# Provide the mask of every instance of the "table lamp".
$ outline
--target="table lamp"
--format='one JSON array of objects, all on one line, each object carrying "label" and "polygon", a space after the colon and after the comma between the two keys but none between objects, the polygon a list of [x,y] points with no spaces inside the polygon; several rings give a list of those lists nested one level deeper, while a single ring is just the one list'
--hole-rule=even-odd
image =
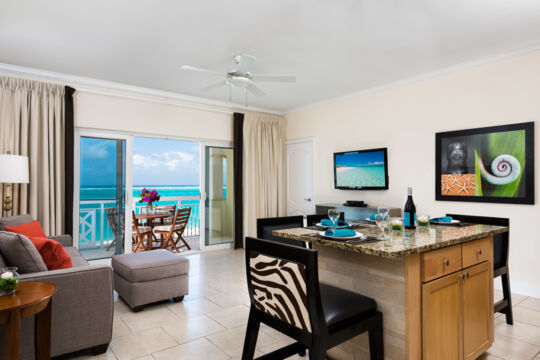
[{"label": "table lamp", "polygon": [[4,192],[3,207],[4,211],[9,212],[12,210],[12,183],[29,183],[29,164],[27,156],[15,155],[9,154],[0,154],[0,183],[4,183]]}]

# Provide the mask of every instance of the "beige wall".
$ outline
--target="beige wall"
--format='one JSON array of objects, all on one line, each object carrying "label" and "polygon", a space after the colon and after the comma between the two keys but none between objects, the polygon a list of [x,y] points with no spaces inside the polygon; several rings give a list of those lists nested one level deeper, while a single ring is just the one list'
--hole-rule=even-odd
[{"label": "beige wall", "polygon": [[[341,202],[348,199],[361,199],[372,205],[387,205],[401,207],[405,204],[407,186],[412,186],[418,213],[425,213],[435,216],[450,212],[490,216],[511,217],[510,269],[512,290],[519,293],[540,296],[540,279],[538,275],[540,252],[540,205],[536,196],[537,205],[510,205],[435,201],[435,132],[540,120],[540,54],[534,54],[466,70],[411,84],[385,90],[286,114],[288,125],[287,136],[289,140],[310,137],[315,137],[315,173],[314,196],[316,202]],[[388,191],[346,191],[333,189],[333,152],[374,148],[388,146],[390,186]],[[536,169],[540,169],[539,124],[536,124]],[[537,170],[536,187],[538,193],[540,189]]]},{"label": "beige wall", "polygon": [[111,130],[147,134],[152,134],[188,138],[232,141],[232,126],[233,122],[231,114],[192,109],[176,106],[129,99],[119,97],[81,92],[77,92],[75,103],[75,126],[83,128]]}]

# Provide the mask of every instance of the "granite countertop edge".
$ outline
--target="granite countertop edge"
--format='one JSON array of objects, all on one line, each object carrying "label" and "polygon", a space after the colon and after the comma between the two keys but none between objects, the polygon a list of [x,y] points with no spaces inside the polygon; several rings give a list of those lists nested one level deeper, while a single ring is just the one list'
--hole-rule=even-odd
[{"label": "granite countertop edge", "polygon": [[509,231],[507,227],[500,227],[500,228],[480,233],[448,240],[422,245],[412,247],[408,249],[393,251],[390,249],[372,249],[369,244],[351,244],[318,238],[307,235],[299,235],[287,233],[287,229],[274,230],[272,235],[300,241],[310,242],[349,251],[390,259],[395,259],[417,253],[422,253],[447,247],[491,236]]}]

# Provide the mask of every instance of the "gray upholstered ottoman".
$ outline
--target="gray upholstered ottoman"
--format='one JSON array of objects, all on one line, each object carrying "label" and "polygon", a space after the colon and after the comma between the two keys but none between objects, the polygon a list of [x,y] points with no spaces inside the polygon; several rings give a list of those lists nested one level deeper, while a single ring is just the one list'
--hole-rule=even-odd
[{"label": "gray upholstered ottoman", "polygon": [[139,311],[143,309],[145,304],[172,298],[176,301],[182,301],[184,296],[188,293],[188,284],[189,260],[185,257],[174,254],[166,250],[161,249],[145,252],[139,252],[130,254],[116,255],[112,257],[112,267],[114,271],[114,288],[119,294],[129,305],[135,311]]}]

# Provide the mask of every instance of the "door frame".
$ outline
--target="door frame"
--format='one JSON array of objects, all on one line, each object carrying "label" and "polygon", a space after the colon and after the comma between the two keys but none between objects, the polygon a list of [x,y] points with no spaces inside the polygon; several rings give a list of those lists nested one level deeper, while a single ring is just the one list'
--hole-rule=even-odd
[{"label": "door frame", "polygon": [[[200,228],[200,247],[201,251],[219,250],[226,249],[232,249],[234,241],[230,243],[210,245],[205,245],[206,233],[206,212],[205,203],[207,196],[206,191],[206,147],[212,147],[233,148],[233,141],[205,140],[201,140],[200,143],[200,190],[201,194],[200,201],[200,209],[199,213],[201,230]],[[236,194],[236,189],[234,189]]]},{"label": "door frame", "polygon": [[[73,213],[73,244],[77,249],[79,246],[79,219],[80,215],[79,211],[80,193],[80,153],[81,137],[89,137],[109,139],[125,140],[125,192],[124,204],[125,210],[125,224],[131,224],[132,220],[133,189],[132,178],[132,161],[127,161],[132,155],[132,149],[133,135],[125,133],[110,131],[95,130],[80,128],[75,128],[74,147],[74,176]],[[124,233],[124,253],[132,253],[131,242],[131,235],[130,226],[126,226]]]},{"label": "door frame", "polygon": [[[295,139],[286,141],[286,156],[288,152],[288,146],[293,144],[306,143],[311,143],[312,158],[311,171],[311,175],[313,183],[312,182],[311,196],[313,207],[313,213],[316,213],[315,191],[314,192],[315,186],[315,170],[316,165],[315,158],[315,141],[316,141],[315,137],[306,137],[308,138]],[[286,176],[286,181],[287,183],[286,187],[287,199],[288,197],[289,190],[288,187],[289,179],[288,177],[289,175],[287,171]],[[288,157],[286,163],[286,169],[288,169]],[[287,211],[288,213],[288,208]]]}]

